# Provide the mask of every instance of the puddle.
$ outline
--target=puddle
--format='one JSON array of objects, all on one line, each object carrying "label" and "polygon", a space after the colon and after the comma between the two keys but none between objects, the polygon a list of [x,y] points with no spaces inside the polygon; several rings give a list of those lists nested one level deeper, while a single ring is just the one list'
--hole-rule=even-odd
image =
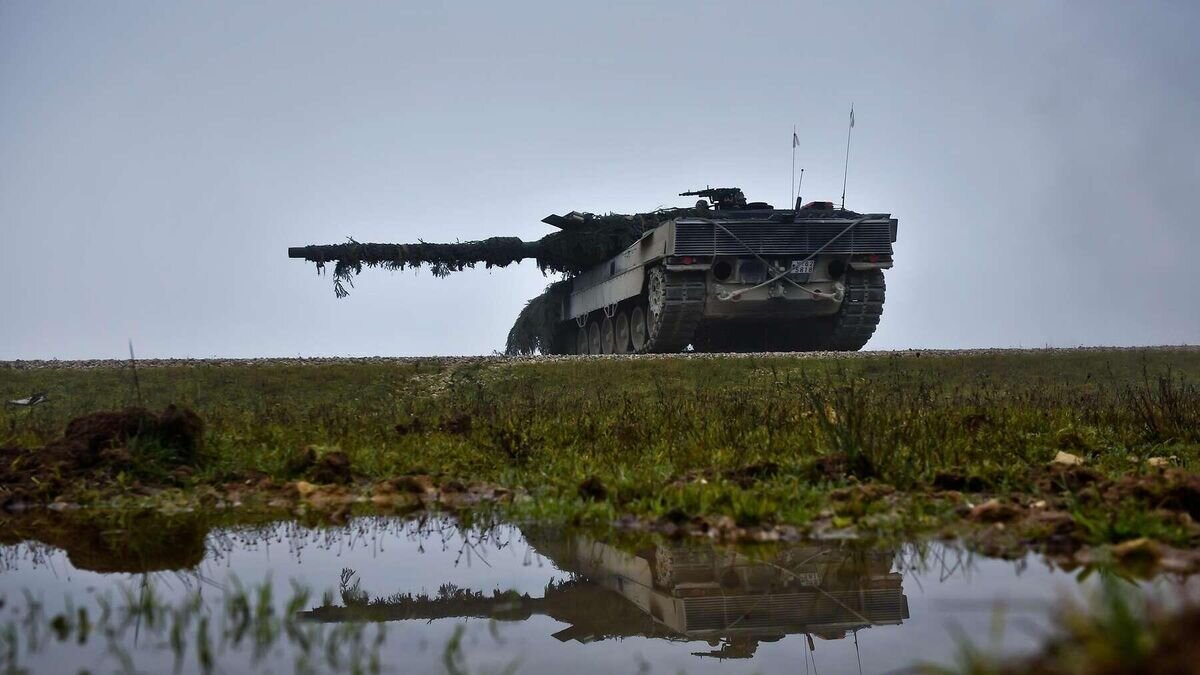
[{"label": "puddle", "polygon": [[[32,672],[281,672],[308,671],[603,673],[613,672],[716,673],[782,672],[867,673],[903,671],[918,663],[952,664],[963,636],[990,650],[1013,655],[1035,650],[1048,634],[1047,616],[1068,596],[1079,597],[1097,583],[1095,574],[1082,582],[1031,557],[1017,562],[983,558],[942,542],[882,549],[854,542],[800,543],[734,548],[660,539],[611,539],[541,527],[463,527],[450,520],[405,521],[362,517],[343,527],[312,529],[293,523],[211,530],[205,535],[184,522],[177,550],[140,549],[130,533],[175,531],[135,520],[125,529],[50,535],[0,549],[0,669],[14,665]],[[1181,582],[1161,578],[1142,587],[1164,597],[1181,595]]]}]

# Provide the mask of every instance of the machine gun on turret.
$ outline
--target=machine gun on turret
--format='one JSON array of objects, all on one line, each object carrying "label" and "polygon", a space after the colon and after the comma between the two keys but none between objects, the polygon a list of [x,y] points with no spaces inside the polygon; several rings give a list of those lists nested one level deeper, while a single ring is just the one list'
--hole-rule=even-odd
[{"label": "machine gun on turret", "polygon": [[710,201],[717,210],[726,210],[741,209],[747,207],[747,201],[743,192],[740,188],[706,188],[702,190],[691,191],[679,193],[679,196],[696,196]]}]

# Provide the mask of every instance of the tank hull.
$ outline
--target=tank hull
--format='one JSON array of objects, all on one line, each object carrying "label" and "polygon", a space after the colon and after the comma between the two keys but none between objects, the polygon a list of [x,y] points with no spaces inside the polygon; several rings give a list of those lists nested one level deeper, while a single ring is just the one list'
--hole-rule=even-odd
[{"label": "tank hull", "polygon": [[[833,218],[800,218],[792,211],[771,211],[713,218],[682,218],[663,223],[616,256],[574,278],[561,310],[564,352],[591,353],[670,352],[690,347],[697,351],[852,350],[861,348],[871,336],[883,310],[883,270],[890,268],[898,222],[886,214]],[[670,335],[647,346],[610,339],[603,331],[604,322],[627,322],[640,309],[646,317],[647,332],[652,332],[656,306],[666,318]],[[570,337],[575,330],[583,332],[577,340]]]}]

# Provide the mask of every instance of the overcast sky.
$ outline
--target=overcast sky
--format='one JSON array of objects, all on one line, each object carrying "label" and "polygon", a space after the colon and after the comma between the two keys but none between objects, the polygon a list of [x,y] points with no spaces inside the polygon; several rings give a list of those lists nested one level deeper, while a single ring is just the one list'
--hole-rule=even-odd
[{"label": "overcast sky", "polygon": [[286,258],[287,246],[345,241],[439,241],[513,234],[534,240],[549,231],[540,218],[572,210],[629,212],[691,202],[674,194],[706,185],[741,185],[751,200],[788,202],[792,124],[798,125],[806,198],[839,198],[848,106],[856,109],[847,207],[895,214],[901,222],[884,318],[870,348],[1180,344],[1200,340],[1200,2],[688,2],[518,3],[80,2],[0,1],[0,359],[121,357],[130,338],[142,357],[475,354],[501,349],[515,314],[549,282],[531,263],[434,279],[426,272],[366,271],[343,301],[311,265]]}]

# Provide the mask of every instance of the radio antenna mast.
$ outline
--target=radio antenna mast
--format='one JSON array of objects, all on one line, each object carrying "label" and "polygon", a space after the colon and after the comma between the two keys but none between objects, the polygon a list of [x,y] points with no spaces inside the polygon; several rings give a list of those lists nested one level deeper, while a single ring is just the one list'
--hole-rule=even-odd
[{"label": "radio antenna mast", "polygon": [[798,145],[798,136],[796,132],[796,126],[793,124],[792,155],[792,170],[790,184],[790,190],[792,190],[791,199],[790,203],[794,204],[796,200],[796,195],[795,162],[796,148]]},{"label": "radio antenna mast", "polygon": [[848,164],[850,149],[851,132],[855,125],[854,107],[852,102],[849,119],[845,163],[844,171],[843,190],[841,202],[841,208],[845,209],[845,204],[846,182],[848,174]]}]

